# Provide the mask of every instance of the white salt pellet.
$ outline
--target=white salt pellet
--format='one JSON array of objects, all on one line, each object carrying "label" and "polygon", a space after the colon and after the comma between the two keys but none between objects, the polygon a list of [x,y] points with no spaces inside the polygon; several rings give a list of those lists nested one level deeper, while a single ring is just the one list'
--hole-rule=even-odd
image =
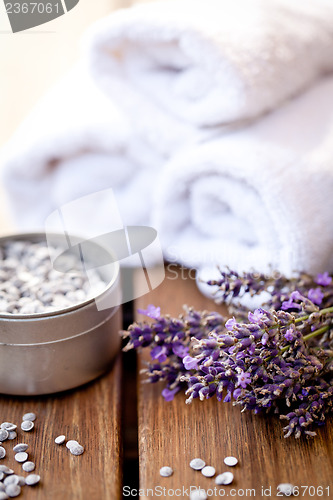
[{"label": "white salt pellet", "polygon": [[238,459],[234,457],[230,456],[229,456],[224,459],[224,463],[228,466],[233,466],[237,465],[238,461]]},{"label": "white salt pellet", "polygon": [[24,443],[20,443],[16,444],[13,448],[13,451],[16,453],[20,452],[24,452],[28,449],[28,445]]},{"label": "white salt pellet", "polygon": [[76,441],[74,440],[70,440],[66,443],[66,447],[70,450],[71,447],[75,445],[76,445],[80,444]]},{"label": "white salt pellet", "polygon": [[11,484],[19,484],[19,476],[18,476],[14,474],[6,477],[3,482],[4,485],[7,486]]},{"label": "white salt pellet", "polygon": [[21,463],[25,462],[28,458],[28,453],[24,452],[18,452],[20,453],[16,453],[14,458],[17,462]]},{"label": "white salt pellet", "polygon": [[278,485],[277,488],[279,492],[286,496],[290,496],[294,494],[293,493],[294,485],[293,485],[289,483],[282,483]]},{"label": "white salt pellet", "polygon": [[191,491],[190,496],[190,500],[207,500],[207,495],[205,491],[201,489],[198,489]]},{"label": "white salt pellet", "polygon": [[15,497],[19,496],[21,492],[21,487],[17,484],[11,484],[7,486],[5,491],[8,496],[12,498]]},{"label": "white salt pellet", "polygon": [[40,481],[40,476],[36,474],[29,474],[25,479],[26,486],[27,485],[32,486],[36,484]]},{"label": "white salt pellet", "polygon": [[59,445],[63,444],[64,443],[66,439],[65,435],[60,435],[55,438],[55,443]]},{"label": "white salt pellet", "polygon": [[15,431],[17,429],[17,425],[14,424],[9,422],[4,422],[0,424],[1,429],[6,429],[9,433],[11,431]]},{"label": "white salt pellet", "polygon": [[206,464],[205,463],[202,459],[198,458],[194,458],[196,459],[191,460],[190,465],[191,468],[195,470],[200,470],[204,468]]},{"label": "white salt pellet", "polygon": [[13,474],[14,472],[13,470],[8,467],[4,465],[0,465],[0,472],[4,472],[6,475]]},{"label": "white salt pellet", "polygon": [[35,465],[34,462],[30,461],[27,461],[22,464],[22,469],[26,472],[31,472],[35,469]]},{"label": "white salt pellet", "polygon": [[0,428],[0,441],[2,442],[8,439],[9,433],[6,429],[4,429]]},{"label": "white salt pellet", "polygon": [[27,432],[31,431],[34,427],[34,423],[32,421],[26,420],[21,423],[21,429],[26,432]]},{"label": "white salt pellet", "polygon": [[30,412],[25,414],[24,414],[22,418],[22,421],[32,421],[32,422],[36,420],[36,414],[32,412]]},{"label": "white salt pellet", "polygon": [[213,477],[215,475],[216,471],[214,467],[210,466],[205,466],[201,471],[202,474],[206,477]]},{"label": "white salt pellet", "polygon": [[69,449],[70,453],[73,455],[78,456],[84,453],[84,447],[82,445],[78,444],[74,445],[72,445]]},{"label": "white salt pellet", "polygon": [[218,485],[226,485],[231,484],[234,478],[234,475],[230,472],[225,472],[221,474],[220,474],[216,477],[215,482]]},{"label": "white salt pellet", "polygon": [[160,475],[163,477],[169,477],[173,474],[173,470],[172,468],[167,466],[164,466],[160,468]]},{"label": "white salt pellet", "polygon": [[6,451],[4,447],[0,446],[0,459],[1,459],[5,458],[6,454]]}]

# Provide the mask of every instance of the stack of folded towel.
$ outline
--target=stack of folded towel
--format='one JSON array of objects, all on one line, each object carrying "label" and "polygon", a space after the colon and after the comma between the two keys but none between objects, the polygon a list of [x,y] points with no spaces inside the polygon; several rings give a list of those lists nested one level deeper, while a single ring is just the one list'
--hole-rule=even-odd
[{"label": "stack of folded towel", "polygon": [[[1,154],[5,169],[5,183],[18,224],[25,229],[40,228],[51,211],[69,201],[106,187],[114,189],[124,224],[153,224],[158,230],[166,258],[193,267],[228,265],[240,270],[252,268],[266,272],[270,266],[287,274],[303,269],[312,272],[333,268],[333,5],[327,0],[165,0],[141,5],[117,12],[93,26],[85,38],[82,61],[41,101]],[[97,217],[109,217],[95,208]]]}]

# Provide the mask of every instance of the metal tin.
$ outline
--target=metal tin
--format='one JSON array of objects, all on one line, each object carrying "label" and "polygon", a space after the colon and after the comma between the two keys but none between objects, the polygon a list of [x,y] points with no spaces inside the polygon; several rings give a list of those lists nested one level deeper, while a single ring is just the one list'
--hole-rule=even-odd
[{"label": "metal tin", "polygon": [[[109,367],[120,347],[121,311],[118,305],[99,311],[96,305],[95,298],[91,299],[69,308],[41,314],[18,315],[12,314],[0,314],[0,392],[4,394],[19,395],[37,395],[53,393],[70,389],[88,382],[104,373]],[[100,274],[107,284],[103,293],[96,298],[100,299],[109,294],[114,298],[112,304],[120,304],[121,290],[118,262],[99,270]],[[23,233],[0,238],[0,246],[7,240],[25,240],[33,242],[46,241],[45,233]],[[51,236],[55,243],[62,244],[65,236],[55,234]],[[110,253],[110,263],[114,259]],[[95,255],[91,255],[92,261]]]}]

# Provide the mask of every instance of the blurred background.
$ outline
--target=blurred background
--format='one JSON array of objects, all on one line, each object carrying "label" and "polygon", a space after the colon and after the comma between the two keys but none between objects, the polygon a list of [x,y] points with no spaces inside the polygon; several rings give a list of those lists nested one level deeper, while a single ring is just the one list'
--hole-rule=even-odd
[{"label": "blurred background", "polygon": [[[136,3],[142,3],[142,0],[100,0],[92,2],[91,0],[80,0],[77,6],[65,15],[58,18],[44,25],[14,34],[12,33],[6,13],[4,3],[0,1],[0,32],[1,36],[0,65],[0,107],[1,111],[0,130],[0,149],[12,135],[20,123],[27,115],[48,88],[69,70],[79,55],[81,35],[88,26],[96,20],[119,8],[131,6]],[[0,183],[0,233],[3,234],[11,230],[11,224],[10,217],[3,188]]]}]

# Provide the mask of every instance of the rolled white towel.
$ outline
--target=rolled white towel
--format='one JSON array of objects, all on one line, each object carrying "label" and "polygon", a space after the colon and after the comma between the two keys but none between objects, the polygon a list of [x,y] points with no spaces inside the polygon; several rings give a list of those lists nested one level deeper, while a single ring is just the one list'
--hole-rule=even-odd
[{"label": "rolled white towel", "polygon": [[98,83],[109,95],[118,97],[137,128],[154,146],[164,153],[183,145],[190,140],[198,141],[198,127],[206,127],[206,134],[213,132],[208,128],[251,119],[276,107],[283,101],[308,87],[319,76],[333,70],[332,46],[333,42],[333,5],[327,0],[188,0],[162,0],[119,11],[96,23],[87,37],[86,44],[89,48],[92,73]]},{"label": "rolled white towel", "polygon": [[333,78],[330,78],[247,129],[229,134],[182,153],[164,169],[155,198],[155,226],[159,231],[167,259],[198,268],[208,264],[223,266],[227,265],[239,271],[254,269],[265,272],[270,270],[270,266],[286,274],[290,274],[295,270],[304,270],[312,272],[333,268]]},{"label": "rolled white towel", "polygon": [[[113,188],[124,224],[149,224],[151,209],[151,184],[158,175],[158,168],[162,161],[155,151],[133,136],[131,127],[122,113],[95,85],[86,69],[84,64],[80,63],[53,88],[49,91],[23,123],[1,153],[1,161],[3,168],[3,181],[16,222],[17,227],[24,230],[43,229],[45,220],[52,211],[70,201],[107,188]],[[95,206],[96,220],[107,219],[108,214],[103,213],[102,207]],[[82,219],[82,230],[85,231],[85,221]]]}]

